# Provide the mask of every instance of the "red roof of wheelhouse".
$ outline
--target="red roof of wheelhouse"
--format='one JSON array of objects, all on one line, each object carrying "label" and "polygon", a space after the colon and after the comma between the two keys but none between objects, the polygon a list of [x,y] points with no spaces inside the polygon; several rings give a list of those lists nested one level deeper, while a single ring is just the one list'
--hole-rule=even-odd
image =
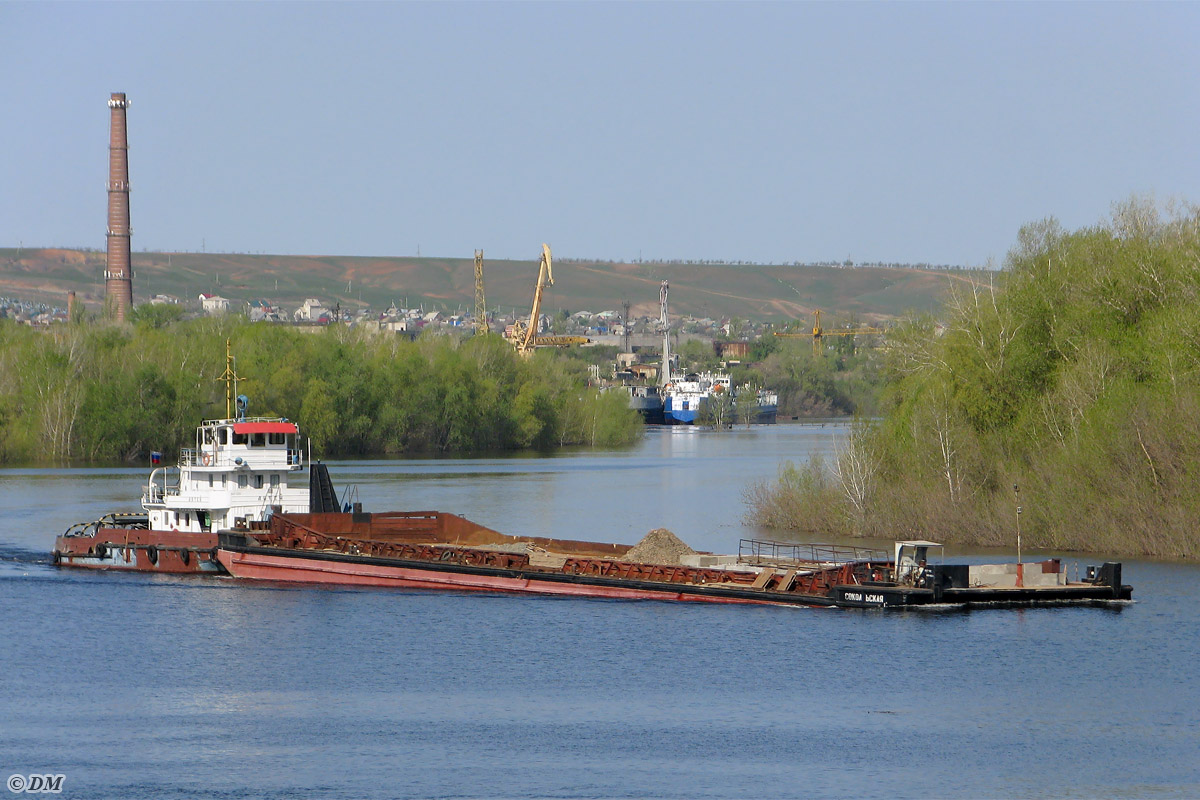
[{"label": "red roof of wheelhouse", "polygon": [[295,423],[287,422],[239,422],[233,424],[233,432],[237,434],[272,433],[298,433],[298,428]]}]

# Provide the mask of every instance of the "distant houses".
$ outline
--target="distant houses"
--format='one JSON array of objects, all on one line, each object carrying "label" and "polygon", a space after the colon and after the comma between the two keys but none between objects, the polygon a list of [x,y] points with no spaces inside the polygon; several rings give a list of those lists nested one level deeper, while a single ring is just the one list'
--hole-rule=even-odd
[{"label": "distant houses", "polygon": [[[357,304],[352,308],[341,309],[340,303],[327,307],[320,298],[308,297],[299,307],[283,306],[279,301],[261,297],[250,299],[225,297],[214,293],[204,292],[184,299],[166,294],[157,294],[144,301],[156,305],[172,305],[184,307],[185,316],[200,313],[211,316],[240,313],[253,322],[290,323],[302,328],[318,329],[335,323],[415,337],[423,332],[474,329],[477,323],[472,314],[445,308],[405,308],[394,302],[381,312]],[[627,343],[633,350],[646,345],[648,339],[661,338],[662,327],[657,317],[644,315],[624,319],[618,310],[599,310],[559,311],[540,314],[536,326],[536,334],[585,336],[600,344],[624,346],[627,333],[633,340]],[[671,319],[671,334],[679,341],[696,339],[729,341],[722,356],[731,360],[746,357],[737,341],[750,341],[770,332],[771,325],[743,320],[700,318],[683,315]],[[43,325],[67,320],[66,310],[0,297],[0,315],[28,324]],[[515,323],[527,321],[528,314],[513,308],[504,310],[495,309],[487,316],[486,329],[494,333],[511,331]]]},{"label": "distant houses", "polygon": [[306,322],[327,323],[332,320],[333,315],[331,311],[323,306],[320,300],[313,298],[307,298],[301,306],[293,312],[293,317],[296,322]]},{"label": "distant houses", "polygon": [[250,300],[247,309],[247,315],[251,322],[284,322],[283,318],[277,308],[267,300],[260,299]]},{"label": "distant houses", "polygon": [[20,323],[36,327],[47,327],[53,323],[66,323],[68,318],[66,309],[9,297],[0,297],[0,318],[12,319]]},{"label": "distant houses", "polygon": [[715,341],[713,344],[715,354],[720,360],[739,362],[748,358],[750,353],[750,343],[746,341]]},{"label": "distant houses", "polygon": [[207,314],[214,315],[228,313],[230,306],[230,300],[215,294],[201,293],[199,296],[203,312]]}]

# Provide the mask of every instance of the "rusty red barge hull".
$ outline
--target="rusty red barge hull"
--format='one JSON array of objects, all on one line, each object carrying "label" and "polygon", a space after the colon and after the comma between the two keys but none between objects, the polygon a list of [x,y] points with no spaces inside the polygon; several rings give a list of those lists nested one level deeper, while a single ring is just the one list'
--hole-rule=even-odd
[{"label": "rusty red barge hull", "polygon": [[727,557],[696,553],[685,563],[641,563],[630,545],[504,535],[453,514],[430,512],[279,514],[249,530],[221,532],[216,554],[222,568],[234,577],[291,583],[347,585],[717,603],[830,607],[908,607],[933,604],[1006,604],[1128,600],[1133,588],[1121,583],[1121,565],[1106,563],[1090,581],[1068,583],[1058,560],[1041,562],[1042,585],[1005,588],[1000,584],[986,585],[971,577],[972,566],[952,565],[923,569],[920,580],[898,581],[894,561],[857,555],[849,560],[779,558],[727,561]]},{"label": "rusty red barge hull", "polygon": [[221,533],[217,552],[220,565],[233,577],[286,582],[515,593],[759,605],[833,606],[832,587],[870,577],[872,564],[857,562],[813,570],[740,569],[642,563],[623,559],[631,545],[505,535],[445,512],[395,512],[386,514],[295,514],[274,516],[264,529]]},{"label": "rusty red barge hull", "polygon": [[403,588],[577,596],[613,599],[632,599],[742,604],[833,606],[833,602],[823,597],[796,595],[787,596],[718,586],[672,585],[668,583],[565,573],[496,569],[470,565],[457,569],[421,562],[410,562],[331,553],[271,552],[234,545],[218,548],[218,559],[225,570],[235,577],[271,581]]}]

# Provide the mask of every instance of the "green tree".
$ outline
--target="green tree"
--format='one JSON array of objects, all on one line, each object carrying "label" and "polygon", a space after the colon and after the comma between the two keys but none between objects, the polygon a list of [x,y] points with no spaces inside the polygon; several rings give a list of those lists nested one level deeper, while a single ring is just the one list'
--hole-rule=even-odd
[{"label": "green tree", "polygon": [[844,491],[833,507],[824,488],[812,482],[778,482],[752,498],[768,518],[779,508],[823,508],[824,523],[844,534],[887,535],[908,531],[945,541],[987,545],[1011,544],[1017,501],[1011,486],[1021,485],[1022,527],[1026,545],[1193,558],[1200,543],[1193,520],[1200,511],[1200,437],[1186,421],[1200,400],[1200,211],[1190,206],[1166,211],[1137,198],[1117,206],[1109,224],[1068,232],[1051,219],[1023,227],[998,279],[958,281],[939,317],[916,317],[889,333],[883,421],[851,436],[837,463],[842,475],[870,474],[869,491]]},{"label": "green tree", "polygon": [[137,327],[161,328],[179,321],[183,314],[183,309],[180,305],[168,303],[143,303],[135,307],[130,314],[130,320]]},{"label": "green tree", "polygon": [[327,453],[337,452],[337,415],[328,385],[320,378],[309,382],[301,404],[301,416],[308,436],[317,447]]},{"label": "green tree", "polygon": [[712,392],[704,402],[697,420],[702,424],[717,429],[731,428],[735,419],[735,410],[733,397],[731,393],[727,391]]},{"label": "green tree", "polygon": [[3,461],[85,459],[94,460],[137,459],[151,447],[171,454],[191,440],[200,419],[226,416],[225,387],[218,379],[225,369],[226,339],[230,340],[240,380],[237,391],[250,395],[253,414],[297,420],[325,455],[438,451],[469,451],[568,444],[628,442],[641,433],[640,420],[626,409],[601,401],[587,390],[587,361],[545,349],[526,361],[497,337],[429,336],[417,341],[337,326],[313,335],[284,326],[256,325],[236,318],[184,320],[158,326],[149,317],[132,325],[63,326],[44,333],[0,320],[0,457]]}]

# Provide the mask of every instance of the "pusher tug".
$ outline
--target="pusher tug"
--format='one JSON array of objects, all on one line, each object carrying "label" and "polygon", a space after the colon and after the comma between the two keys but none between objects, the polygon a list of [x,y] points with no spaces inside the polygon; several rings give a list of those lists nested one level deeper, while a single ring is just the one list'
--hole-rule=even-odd
[{"label": "pusher tug", "polygon": [[219,530],[238,529],[269,519],[272,513],[303,513],[338,510],[337,499],[324,464],[309,464],[300,446],[298,425],[283,418],[246,417],[248,398],[236,394],[236,375],[227,341],[227,366],[220,379],[226,382],[226,419],[206,420],[196,430],[195,447],[181,450],[177,467],[154,467],[143,489],[140,512],[109,513],[94,521],[74,525],[56,539],[52,558],[57,565],[72,567],[172,573],[224,573],[216,557]]}]

